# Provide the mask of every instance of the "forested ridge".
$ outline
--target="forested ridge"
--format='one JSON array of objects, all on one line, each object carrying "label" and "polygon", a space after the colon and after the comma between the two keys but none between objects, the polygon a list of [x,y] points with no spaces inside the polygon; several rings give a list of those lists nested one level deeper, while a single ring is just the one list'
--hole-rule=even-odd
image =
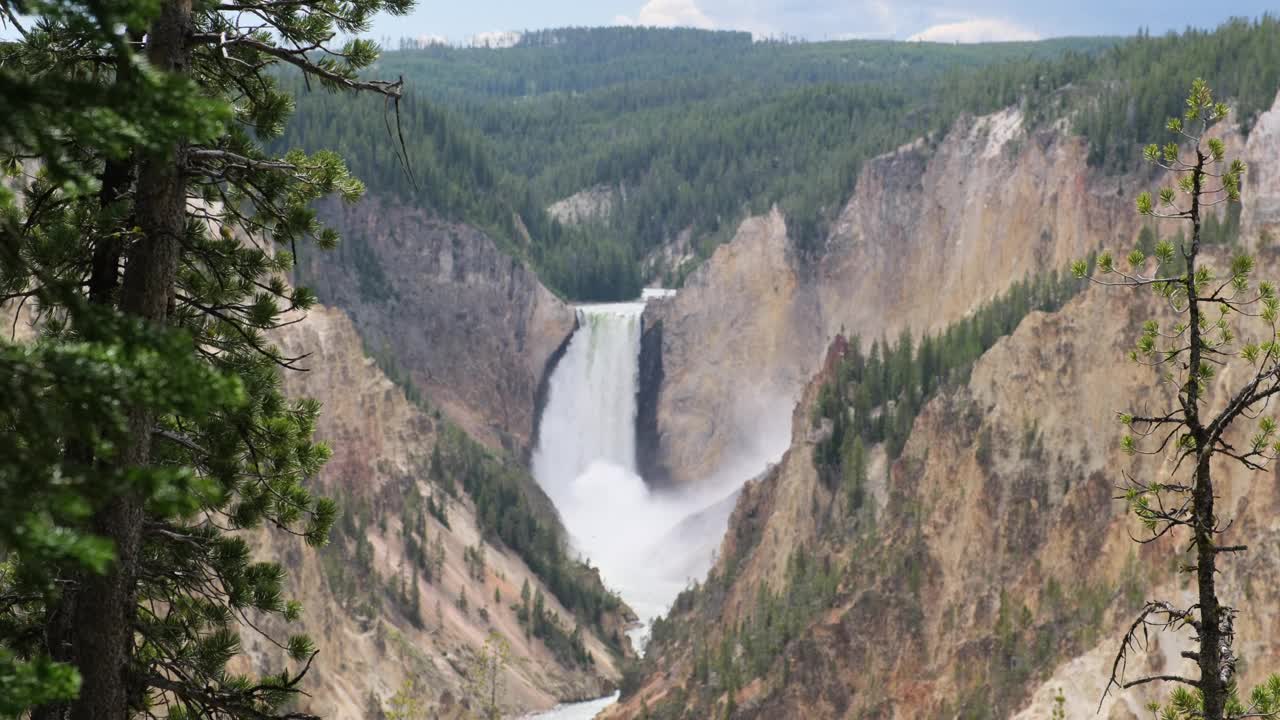
[{"label": "forested ridge", "polygon": [[[1131,169],[1137,143],[1161,127],[1180,86],[1200,74],[1236,101],[1237,117],[1247,129],[1280,85],[1280,22],[1268,16],[1158,38],[1141,31],[1133,38],[1071,38],[1040,42],[960,46],[872,41],[816,43],[753,42],[747,33],[621,28],[547,30],[525,34],[513,49],[417,47],[409,41],[381,58],[377,71],[405,79],[410,91],[399,112],[415,186],[396,157],[398,137],[388,134],[388,113],[378,101],[356,103],[319,93],[304,94],[285,143],[346,149],[358,175],[374,189],[479,225],[499,238],[508,251],[530,260],[550,287],[575,300],[632,298],[645,280],[678,284],[691,267],[729,237],[744,217],[778,204],[787,215],[790,235],[803,254],[821,252],[828,225],[851,193],[863,162],[918,137],[941,134],[963,114],[982,114],[1020,103],[1032,129],[1069,116],[1072,128],[1090,140],[1090,163],[1107,174]],[[612,211],[605,218],[567,229],[542,210],[561,198],[594,186],[613,193]],[[692,233],[691,257],[665,260],[656,253],[688,228]],[[519,242],[526,227],[532,243]]]}]

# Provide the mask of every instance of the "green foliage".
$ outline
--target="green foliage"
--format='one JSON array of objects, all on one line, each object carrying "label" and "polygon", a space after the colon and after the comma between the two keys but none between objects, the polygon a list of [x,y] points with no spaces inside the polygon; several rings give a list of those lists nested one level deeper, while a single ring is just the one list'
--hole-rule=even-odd
[{"label": "green foliage", "polygon": [[[862,161],[946,126],[961,112],[983,112],[1016,101],[1023,83],[1042,79],[1019,68],[1072,51],[1092,52],[1114,44],[1109,38],[965,46],[860,41],[816,44],[754,43],[748,34],[628,28],[554,30],[530,34],[514,49],[405,48],[380,60],[379,72],[401,75],[427,99],[401,102],[398,118],[405,130],[405,152],[418,182],[409,182],[395,156],[399,143],[388,143],[384,108],[371,102],[353,110],[348,102],[313,92],[300,98],[298,119],[287,131],[281,146],[336,147],[358,158],[352,168],[377,191],[482,227],[500,240],[508,252],[531,260],[550,287],[579,300],[632,299],[645,279],[658,276],[677,283],[692,266],[650,262],[654,251],[690,228],[697,253],[703,257],[732,234],[742,216],[778,205],[787,212],[790,233],[802,255],[820,251],[827,226],[848,195]],[[613,190],[615,212],[586,226],[567,228],[549,218],[544,208],[559,199],[599,184]],[[1016,77],[986,82],[972,70],[1005,62]]]},{"label": "green foliage", "polygon": [[[413,679],[407,678],[387,702],[389,706],[384,713],[386,720],[425,720],[429,717],[428,712],[428,702],[422,695]],[[374,705],[375,709],[381,710],[380,706]]]},{"label": "green foliage", "polygon": [[[1259,718],[1263,720],[1274,720],[1280,717],[1280,675],[1271,675],[1264,683],[1255,687],[1246,698],[1242,698],[1234,684],[1229,688],[1225,711],[1227,718]],[[1147,709],[1159,720],[1195,720],[1204,717],[1204,695],[1199,691],[1178,686],[1165,703],[1153,702],[1147,705]]]},{"label": "green foliage", "polygon": [[[532,636],[541,639],[546,647],[553,653],[560,663],[567,666],[578,665],[582,666],[594,665],[594,659],[586,649],[579,626],[575,626],[572,632],[567,631],[562,625],[559,617],[546,609],[545,599],[540,588],[531,597],[528,580],[522,584],[520,603],[514,606],[518,620],[525,630],[526,637]],[[616,647],[620,647],[616,637],[612,639]],[[602,637],[604,637],[603,628],[597,627]]]},{"label": "green foliage", "polygon": [[[394,138],[387,136],[387,110],[381,102],[355,102],[340,96],[315,93],[302,96],[299,117],[273,147],[339,148],[351,158],[352,169],[381,194],[454,220],[466,221],[486,231],[507,254],[531,261],[549,286],[574,299],[591,301],[638,297],[642,285],[638,267],[629,251],[608,228],[566,228],[550,218],[545,209],[494,161],[491,145],[461,118],[413,95],[400,102],[395,114],[399,128]],[[360,236],[350,238],[348,253],[356,271],[361,295],[370,300],[387,299],[389,290],[380,265]],[[302,79],[287,76],[281,80],[296,91],[302,90]]]},{"label": "green foliage", "polygon": [[[437,533],[433,541],[429,535],[426,519],[428,513],[435,516],[444,528],[448,529],[447,517],[444,519],[442,503],[438,503],[434,495],[424,500],[418,492],[416,485],[410,485],[409,491],[405,494],[401,522],[404,556],[413,566],[415,577],[417,572],[421,572],[426,582],[433,583],[442,579],[445,556],[445,550],[441,534]],[[415,612],[410,616],[420,616],[420,608],[416,606],[418,599],[414,598]]]},{"label": "green foliage", "polygon": [[477,543],[477,545],[464,548],[464,562],[467,568],[469,577],[476,581],[483,582],[485,578],[486,569],[484,547],[483,543]]},{"label": "green foliage", "polygon": [[78,673],[67,665],[50,661],[47,657],[39,656],[32,659],[21,660],[9,650],[0,646],[0,717],[18,717],[31,706],[49,703],[75,697],[79,690],[80,680]]},{"label": "green foliage", "polygon": [[503,676],[510,662],[510,646],[506,639],[496,632],[491,631],[482,648],[471,660],[467,669],[467,686],[466,693],[472,706],[477,709],[479,718],[483,720],[501,720],[502,711],[499,701],[502,685]]},{"label": "green foliage", "polygon": [[[1197,678],[1158,676],[1125,683],[1122,670],[1113,671],[1107,691],[1157,680],[1173,680],[1177,686],[1167,703],[1149,708],[1161,718],[1203,717],[1207,720],[1274,715],[1275,707],[1265,688],[1255,696],[1257,702],[1247,712],[1236,695],[1232,621],[1237,611],[1223,603],[1219,589],[1219,553],[1245,549],[1218,543],[1232,526],[1214,511],[1214,455],[1257,471],[1280,456],[1280,443],[1275,443],[1276,421],[1265,414],[1280,370],[1276,342],[1278,302],[1273,284],[1253,282],[1254,258],[1237,252],[1225,272],[1202,254],[1209,243],[1232,242],[1239,217],[1229,210],[1221,223],[1211,214],[1216,205],[1239,203],[1245,165],[1237,159],[1227,163],[1224,142],[1209,135],[1211,126],[1229,117],[1229,107],[1215,100],[1207,82],[1197,77],[1176,115],[1163,126],[1175,138],[1164,146],[1148,145],[1143,154],[1147,162],[1165,171],[1174,183],[1138,197],[1136,210],[1143,215],[1185,222],[1191,235],[1157,243],[1155,262],[1148,262],[1140,247],[1126,267],[1100,262],[1091,280],[1101,285],[1153,290],[1171,317],[1147,320],[1129,356],[1138,364],[1152,368],[1175,397],[1143,413],[1121,412],[1121,450],[1132,455],[1176,455],[1175,469],[1187,468],[1191,478],[1126,476],[1123,498],[1142,529],[1135,539],[1144,543],[1186,532],[1194,561],[1183,569],[1196,575],[1196,603],[1185,609],[1163,600],[1148,600],[1120,644],[1115,667],[1122,668],[1132,651],[1143,649],[1151,627],[1163,632],[1193,627],[1196,652],[1182,651],[1199,666]],[[1215,378],[1244,371],[1244,383],[1225,391],[1226,403],[1215,402]],[[1238,422],[1254,423],[1252,438],[1238,449],[1226,438]],[[1275,20],[1266,17],[1261,25],[1277,28]],[[1144,233],[1139,244],[1149,244],[1152,238]]]},{"label": "green foliage", "polygon": [[[828,555],[816,559],[806,547],[799,546],[788,556],[784,586],[776,592],[765,583],[759,587],[749,619],[719,635],[719,643],[713,646],[704,639],[695,640],[693,673],[695,684],[706,687],[713,671],[718,679],[717,689],[732,695],[737,689],[766,674],[786,649],[791,640],[799,636],[818,612],[829,606],[836,593],[843,571]],[[659,626],[655,623],[653,641],[662,644]]]},{"label": "green foliage", "polygon": [[[513,49],[499,51],[431,45],[422,47],[409,38],[400,40],[400,53],[387,53],[385,62],[413,62],[412,67],[431,77],[431,87],[450,100],[483,97],[516,99],[543,96],[582,95],[635,82],[647,93],[632,100],[633,107],[692,99],[721,90],[725,85],[770,86],[855,82],[898,84],[923,74],[941,74],[955,67],[977,68],[996,62],[1056,56],[1067,50],[1102,49],[1116,43],[1110,38],[1077,38],[1053,40],[1046,43],[1008,43],[954,46],[925,43],[911,44],[866,40],[816,43],[757,41],[748,32],[727,32],[677,28],[610,27],[606,28],[558,28],[525,33]],[[684,82],[665,84],[663,78],[683,78]],[[666,91],[676,89],[675,98]]]},{"label": "green foliage", "polygon": [[[546,585],[563,606],[584,622],[603,633],[604,613],[616,610],[620,605],[618,598],[604,588],[592,570],[566,555],[560,529],[544,497],[533,498],[536,486],[525,470],[514,463],[498,458],[455,427],[446,426],[439,440],[439,472],[442,477],[455,478],[474,503],[478,524],[488,540],[501,543],[513,550]],[[467,567],[479,570],[483,565],[482,555],[472,554]],[[539,623],[537,613],[532,616],[535,633],[546,624]],[[568,632],[559,627],[559,634],[568,637]]]},{"label": "green foliage", "polygon": [[[688,229],[699,259],[731,236],[744,215],[779,206],[787,213],[789,234],[802,257],[819,253],[864,161],[922,136],[935,139],[959,117],[1019,105],[1031,130],[1068,116],[1090,143],[1089,162],[1112,171],[1132,168],[1132,147],[1165,121],[1173,94],[1191,72],[1202,72],[1238,99],[1246,131],[1280,86],[1280,22],[1268,15],[1255,21],[1233,21],[1212,32],[1192,31],[1161,38],[1082,39],[958,46],[857,41],[830,43],[753,42],[747,34],[628,28],[550,30],[528,34],[512,49],[424,47],[406,41],[382,59],[381,71],[404,76],[427,99],[402,107],[412,167],[421,167],[418,190],[405,180],[387,142],[382,110],[371,106],[347,120],[334,99],[314,93],[301,99],[301,121],[286,141],[303,147],[358,147],[377,161],[358,169],[377,189],[480,225],[506,242],[509,252],[530,259],[548,284],[573,299],[596,300],[632,298],[642,279],[659,278],[677,285],[697,261],[669,263],[654,253]],[[612,192],[613,212],[583,227],[565,228],[549,220],[543,208],[578,191],[598,186]],[[519,215],[533,242],[526,247],[513,219]]]},{"label": "green foliage", "polygon": [[[158,331],[86,306],[60,278],[41,270],[47,259],[73,257],[86,215],[61,211],[40,225],[40,253],[23,243],[23,228],[32,228],[37,218],[17,204],[13,188],[43,205],[56,192],[72,200],[94,189],[95,152],[111,158],[156,149],[178,137],[210,138],[228,116],[223,104],[196,97],[194,85],[182,79],[149,73],[137,78],[129,94],[68,73],[61,40],[43,26],[32,29],[25,43],[0,42],[0,105],[6,117],[0,128],[0,288],[0,302],[67,307],[62,322],[77,318],[87,331],[78,336],[49,337],[29,347],[0,343],[0,497],[8,498],[0,512],[0,717],[16,716],[32,706],[75,698],[82,677],[67,661],[55,662],[41,641],[46,601],[58,597],[59,568],[88,573],[104,573],[116,557],[111,543],[89,527],[89,518],[113,493],[136,492],[170,512],[191,511],[195,495],[208,488],[181,468],[99,468],[67,452],[68,437],[105,455],[118,452],[128,438],[128,407],[142,407],[157,413],[204,411],[240,398],[235,382],[190,359],[188,336]],[[105,2],[87,8],[70,2],[16,4],[18,12],[41,12],[77,29],[83,41],[127,52],[112,28],[137,16],[140,8],[129,2]],[[40,157],[45,171],[39,187],[15,181],[18,151]],[[39,272],[44,283],[32,289],[32,274]]]},{"label": "green foliage", "polygon": [[317,649],[301,634],[277,640],[285,670],[256,679],[230,672],[243,619],[257,615],[296,621],[301,607],[283,598],[283,568],[253,559],[242,531],[266,525],[317,546],[325,543],[337,506],[306,488],[330,454],[312,439],[319,404],[284,398],[279,370],[294,363],[263,337],[290,312],[309,309],[315,296],[284,281],[297,245],[313,238],[322,248],[337,241],[308,208],[312,201],[331,193],[353,200],[362,189],[333,153],[267,155],[258,140],[277,134],[293,103],[264,71],[281,58],[298,65],[329,89],[375,87],[354,78],[377,57],[368,41],[351,41],[338,56],[312,57],[297,47],[321,48],[339,29],[357,33],[377,11],[406,12],[401,1],[241,5],[271,30],[247,35],[215,6],[179,7],[170,2],[111,0],[86,4],[21,0],[3,5],[20,38],[0,43],[0,163],[7,179],[0,195],[0,302],[35,309],[41,338],[24,347],[0,344],[5,403],[0,408],[0,494],[24,500],[0,511],[0,714],[23,714],[40,704],[49,716],[122,716],[140,709],[167,716],[276,717],[294,694]]},{"label": "green foliage", "polygon": [[1012,332],[1030,311],[1055,311],[1078,291],[1080,283],[1055,271],[1030,281],[1017,282],[1005,293],[937,335],[927,335],[916,344],[911,334],[904,331],[895,344],[877,340],[866,354],[858,337],[852,339],[832,378],[822,386],[813,411],[816,417],[831,422],[832,433],[814,447],[814,463],[828,487],[844,486],[850,508],[860,508],[866,479],[866,450],[883,442],[891,460],[901,454],[917,413],[932,395],[950,385],[965,382],[973,363],[1000,338]]},{"label": "green foliage", "polygon": [[1183,93],[1190,77],[1207,77],[1221,97],[1232,98],[1242,129],[1249,130],[1259,114],[1270,107],[1280,86],[1280,17],[1265,15],[1257,20],[1233,19],[1212,32],[1190,29],[1182,33],[1153,38],[1145,33],[1096,56],[1093,62],[1074,73],[1072,106],[1076,108],[1075,129],[1090,140],[1089,163],[1110,170],[1131,170],[1137,166],[1134,149],[1167,129],[1182,129]]}]

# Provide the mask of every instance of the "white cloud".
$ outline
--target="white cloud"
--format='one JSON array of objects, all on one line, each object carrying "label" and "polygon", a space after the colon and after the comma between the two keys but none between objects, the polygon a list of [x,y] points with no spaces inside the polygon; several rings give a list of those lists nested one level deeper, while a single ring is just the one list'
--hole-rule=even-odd
[{"label": "white cloud", "polygon": [[1036,32],[1006,20],[991,18],[989,19],[975,19],[934,25],[909,37],[909,41],[952,43],[967,43],[1039,40],[1041,36]]},{"label": "white cloud", "polygon": [[473,47],[496,48],[509,48],[515,46],[520,40],[523,34],[513,31],[489,31],[475,34],[467,39],[466,45]]},{"label": "white cloud", "polygon": [[648,0],[634,19],[628,16],[618,16],[614,21],[621,25],[631,25],[669,27],[691,27],[705,29],[715,28],[715,23],[698,6],[695,0]]}]

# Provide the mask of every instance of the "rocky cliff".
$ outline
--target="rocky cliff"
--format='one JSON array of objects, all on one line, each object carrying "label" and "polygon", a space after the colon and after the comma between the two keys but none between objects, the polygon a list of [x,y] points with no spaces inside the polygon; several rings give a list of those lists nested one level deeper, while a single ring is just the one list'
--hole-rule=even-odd
[{"label": "rocky cliff", "polygon": [[[615,655],[597,634],[584,626],[583,639],[594,663],[581,665],[565,661],[522,628],[516,613],[524,583],[545,596],[547,609],[571,630],[577,622],[536,574],[514,553],[481,529],[473,502],[464,494],[450,495],[430,468],[430,458],[446,431],[446,418],[423,411],[367,357],[353,322],[340,310],[322,307],[313,310],[303,322],[280,330],[279,342],[289,354],[309,353],[308,372],[285,374],[288,395],[318,398],[324,405],[316,436],[332,445],[335,453],[317,480],[323,491],[339,499],[346,515],[334,532],[334,543],[318,552],[308,551],[294,538],[263,532],[259,537],[263,555],[284,559],[289,570],[289,590],[306,608],[301,627],[314,636],[322,652],[307,680],[310,709],[330,718],[374,718],[370,706],[382,707],[410,679],[423,706],[445,718],[458,714],[466,697],[466,668],[491,631],[499,632],[511,645],[511,662],[502,679],[501,700],[506,713],[551,707],[558,702],[605,695],[618,676]],[[443,563],[431,573],[424,573],[405,536],[420,545],[443,548]],[[264,661],[276,649],[255,633],[245,632],[246,647],[254,658]],[[621,615],[606,615],[602,626],[620,632],[624,621]],[[427,498],[443,506],[442,519],[418,503]],[[465,559],[478,549],[483,559],[479,572]],[[420,623],[411,608],[420,608]]]},{"label": "rocky cliff", "polygon": [[321,214],[344,238],[335,253],[307,253],[300,259],[297,276],[301,283],[316,289],[321,301],[347,311],[370,354],[391,374],[488,446],[523,455],[533,442],[538,388],[549,368],[549,362],[574,329],[575,313],[538,282],[536,275],[476,228],[444,220],[424,211],[371,196],[355,206],[325,205]]},{"label": "rocky cliff", "polygon": [[1247,199],[1242,210],[1241,222],[1244,236],[1265,244],[1280,237],[1280,164],[1276,160],[1280,155],[1280,101],[1268,111],[1260,115],[1249,135],[1242,157],[1249,166],[1247,177]]},{"label": "rocky cliff", "polygon": [[[671,624],[651,647],[653,665],[630,700],[607,717],[693,718],[994,717],[1048,717],[1060,692],[1069,718],[1096,711],[1120,636],[1145,598],[1189,598],[1193,588],[1172,566],[1184,547],[1173,541],[1140,547],[1128,538],[1135,525],[1115,498],[1124,471],[1149,479],[1166,479],[1174,466],[1170,456],[1136,460],[1121,452],[1116,412],[1127,407],[1122,398],[1163,397],[1155,375],[1125,360],[1122,350],[1161,309],[1150,297],[1089,289],[1056,314],[1035,313],[979,360],[968,382],[933,399],[918,417],[902,457],[888,465],[876,454],[868,472],[871,502],[857,510],[822,480],[813,463],[814,441],[823,435],[809,410],[833,363],[810,384],[795,412],[792,444],[779,466],[743,490],[715,567],[705,586],[677,601]],[[1243,609],[1237,625],[1245,686],[1280,668],[1280,646],[1271,630],[1277,621],[1280,486],[1272,472],[1249,472],[1225,463],[1219,469],[1222,517],[1233,522],[1232,538],[1250,545],[1249,554],[1228,563],[1222,580],[1228,602]],[[821,599],[793,638],[757,672],[747,669],[759,651],[738,628],[761,622],[762,592],[785,590],[796,581],[797,547],[833,580]],[[1175,672],[1189,640],[1183,633],[1154,641],[1151,658],[1130,667],[1131,679],[1146,670]],[[1150,695],[1132,691],[1103,700],[1101,717],[1137,718]],[[1220,404],[1241,378],[1224,372],[1213,387],[1214,402]],[[1267,252],[1261,277],[1280,276],[1280,256]],[[733,657],[734,681],[726,680],[721,657]],[[801,592],[791,602],[812,600]]]},{"label": "rocky cliff", "polygon": [[621,188],[616,189],[607,185],[600,185],[579,192],[554,203],[547,208],[548,214],[554,219],[565,225],[577,225],[599,220],[606,220],[613,210],[616,203],[616,195],[621,194]]},{"label": "rocky cliff", "polygon": [[[767,445],[786,444],[785,420],[805,381],[817,370],[823,348],[835,335],[860,336],[864,343],[908,329],[917,335],[943,329],[1019,281],[1040,273],[1065,269],[1070,261],[1105,245],[1130,247],[1142,224],[1132,207],[1137,193],[1154,185],[1154,176],[1145,171],[1124,176],[1107,176],[1087,166],[1087,142],[1058,126],[1028,131],[1018,110],[1013,108],[995,114],[959,120],[944,137],[914,142],[866,164],[818,259],[795,255],[780,212],[745,220],[734,238],[689,277],[680,295],[649,317],[662,324],[664,381],[657,404],[655,466],[665,466],[673,484],[694,483],[721,469],[744,447],[761,446],[761,425],[782,428]],[[1280,220],[1276,146],[1280,143],[1280,104],[1260,119],[1246,141],[1235,131],[1225,133],[1229,148],[1253,163],[1248,182],[1260,192],[1246,193],[1242,221],[1246,236],[1261,237]]]},{"label": "rocky cliff", "polygon": [[[1096,711],[1119,638],[1140,602],[1151,597],[1189,598],[1190,586],[1172,568],[1181,546],[1166,543],[1140,547],[1129,540],[1130,521],[1114,498],[1123,471],[1164,479],[1173,467],[1166,456],[1141,463],[1120,452],[1115,417],[1126,401],[1158,392],[1154,377],[1123,358],[1142,321],[1161,312],[1148,298],[1089,290],[1054,314],[1034,313],[981,358],[966,381],[934,398],[916,418],[902,455],[891,463],[881,445],[868,452],[866,502],[856,505],[817,471],[813,448],[831,429],[816,422],[811,409],[849,339],[941,330],[1025,277],[1057,268],[1100,247],[1128,249],[1141,228],[1132,197],[1160,180],[1148,174],[1105,177],[1086,167],[1084,143],[1057,128],[1026,133],[1013,110],[961,122],[936,145],[922,140],[868,164],[820,259],[794,257],[780,214],[751,220],[650,319],[662,338],[663,385],[656,405],[654,466],[666,466],[673,483],[692,483],[724,466],[743,442],[743,400],[769,399],[773,415],[791,421],[783,460],[743,489],[716,564],[705,584],[677,600],[669,622],[656,628],[650,659],[611,718],[1049,717],[1059,696],[1069,718]],[[1274,475],[1221,467],[1223,506],[1252,549],[1223,574],[1229,601],[1245,609],[1237,626],[1246,685],[1280,668],[1280,646],[1274,639],[1280,492]],[[1280,277],[1280,257],[1266,247],[1280,193],[1275,181],[1280,100],[1246,136],[1227,130],[1228,151],[1251,162],[1242,218],[1242,245],[1263,248],[1263,278]],[[1186,635],[1160,638],[1132,674],[1178,671]],[[1108,695],[1102,717],[1137,718],[1150,694]],[[1239,379],[1226,372],[1215,379],[1216,402]]]},{"label": "rocky cliff", "polygon": [[788,410],[794,405],[794,393],[812,372],[808,350],[823,344],[816,292],[790,255],[784,217],[777,209],[769,215],[744,221],[733,241],[720,247],[674,298],[651,303],[645,314],[647,333],[659,328],[662,380],[655,399],[646,400],[653,408],[641,459],[650,482],[681,484],[709,480],[713,475],[734,473],[745,458],[756,460],[748,476],[786,448]]},{"label": "rocky cliff", "polygon": [[[396,693],[412,697],[435,718],[469,718],[468,668],[492,631],[501,634],[510,645],[510,661],[500,681],[499,700],[505,714],[518,713],[608,694],[620,677],[618,647],[631,617],[625,607],[603,612],[597,631],[584,621],[580,631],[588,662],[573,662],[527,631],[517,615],[523,584],[544,597],[547,612],[568,634],[580,620],[559,602],[551,587],[513,551],[482,528],[473,500],[456,489],[460,479],[432,472],[430,459],[448,431],[449,420],[418,405],[365,354],[365,344],[344,311],[318,305],[302,321],[277,330],[276,340],[287,355],[306,355],[304,372],[285,372],[284,389],[290,397],[313,397],[324,404],[315,435],[333,448],[333,455],[315,482],[320,492],[339,501],[344,513],[327,547],[314,551],[293,535],[266,531],[252,533],[257,556],[282,563],[288,569],[287,594],[304,605],[302,620],[289,626],[274,621],[263,628],[279,639],[296,632],[309,633],[321,650],[305,680],[306,699],[298,707],[335,720],[377,719]],[[241,635],[246,653],[239,669],[278,670],[284,652],[259,632],[247,627]],[[31,305],[0,304],[0,320],[20,343],[35,339]],[[555,526],[554,510],[524,473],[542,520]],[[414,546],[438,552],[438,565],[426,573]],[[517,476],[523,473],[514,460],[505,460]]]}]

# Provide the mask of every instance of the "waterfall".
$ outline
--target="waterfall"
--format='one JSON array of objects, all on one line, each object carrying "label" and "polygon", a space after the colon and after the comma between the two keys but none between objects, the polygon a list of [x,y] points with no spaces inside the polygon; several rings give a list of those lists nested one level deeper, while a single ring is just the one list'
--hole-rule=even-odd
[{"label": "waterfall", "polygon": [[556,506],[577,553],[598,567],[608,587],[618,592],[646,623],[664,613],[679,592],[706,573],[727,523],[733,496],[744,481],[757,474],[786,448],[740,449],[724,471],[681,491],[653,492],[638,474],[636,452],[637,398],[644,298],[638,302],[581,306],[577,309],[579,325],[550,379],[548,399],[539,423],[539,436],[531,463],[534,477]]},{"label": "waterfall", "polygon": [[652,493],[636,470],[636,417],[643,302],[580,306],[577,311],[579,326],[552,375],[532,463],[533,475],[558,509],[576,552],[599,567],[606,583],[626,600],[646,622],[662,613],[685,584],[689,565],[681,555],[664,566],[656,566],[650,553],[689,512],[686,497]]},{"label": "waterfall", "polygon": [[596,462],[605,463],[631,474],[636,474],[635,429],[638,364],[644,304],[639,302],[583,306],[577,309],[579,326],[551,379],[549,400],[541,420],[539,441],[533,464],[534,473],[547,492],[554,496]]},{"label": "waterfall", "polygon": [[[734,495],[743,482],[759,472],[784,451],[786,443],[766,449],[743,449],[719,477],[706,478],[696,487],[684,491],[652,492],[638,473],[636,453],[637,397],[644,300],[662,296],[647,292],[640,302],[582,306],[577,309],[578,327],[550,379],[548,399],[542,413],[532,464],[534,477],[556,506],[577,553],[598,567],[606,584],[636,611],[645,625],[664,612],[690,579],[704,577],[725,529]],[[567,720],[591,716],[611,699],[564,707],[537,717],[543,720]]]}]

